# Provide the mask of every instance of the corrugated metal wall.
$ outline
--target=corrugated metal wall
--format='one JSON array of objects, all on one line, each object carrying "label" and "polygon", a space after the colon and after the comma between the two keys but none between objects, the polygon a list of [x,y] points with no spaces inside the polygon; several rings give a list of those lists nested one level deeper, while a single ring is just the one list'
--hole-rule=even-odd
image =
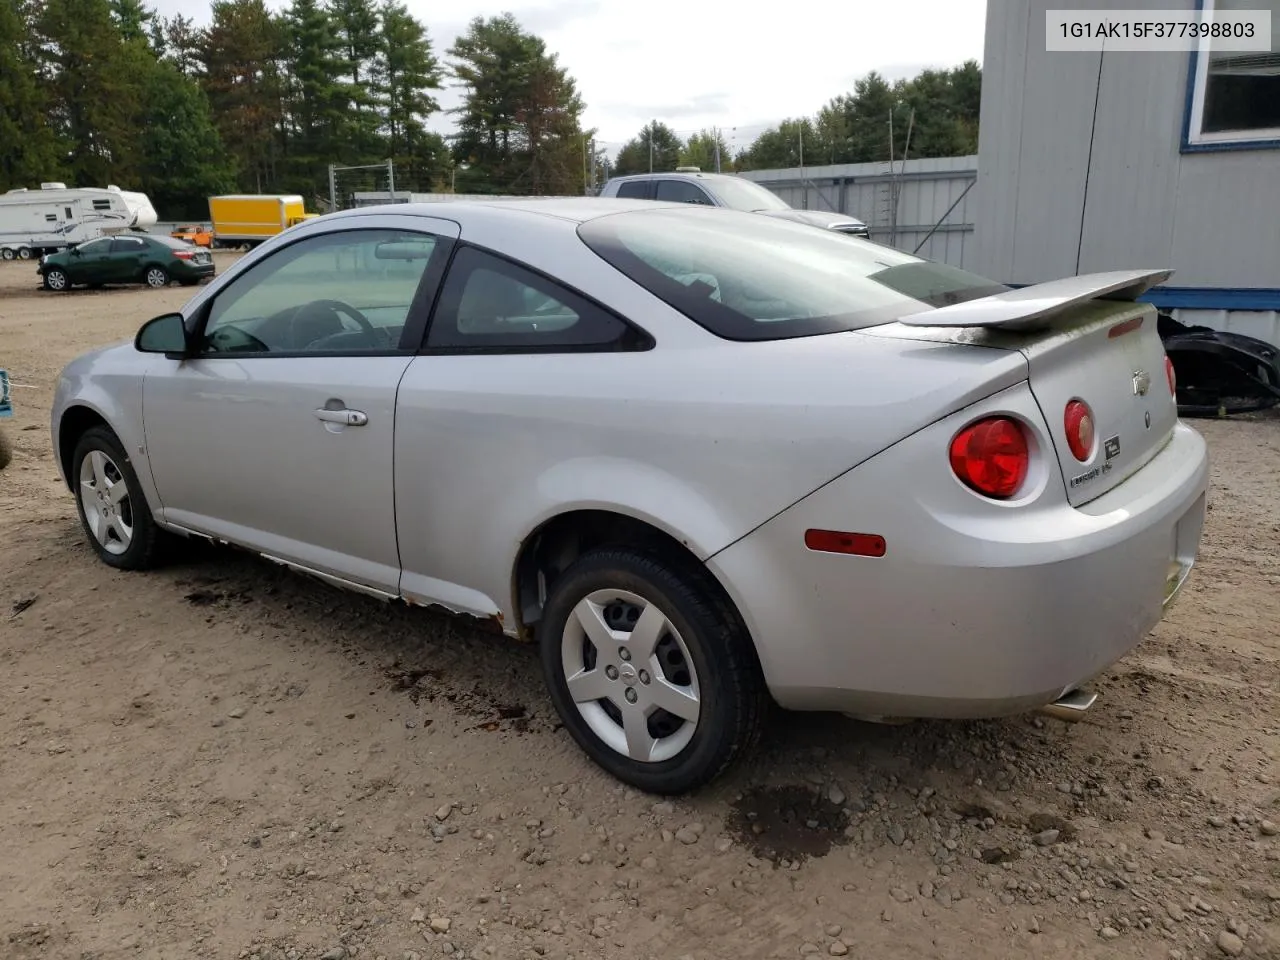
[{"label": "corrugated metal wall", "polygon": [[[973,270],[1009,283],[1034,283],[1073,273],[1130,268],[1171,267],[1176,271],[1169,285],[1181,287],[1280,287],[1280,151],[1266,149],[1184,154],[1181,149],[1189,58],[1188,53],[1046,52],[1045,21],[1047,9],[1099,9],[1098,0],[988,0],[982,97]],[[1197,10],[1195,0],[1126,0],[1124,8]]]},{"label": "corrugated metal wall", "polygon": [[[911,252],[919,247],[918,255],[966,268],[972,258],[972,243],[975,190],[970,189],[977,175],[977,156],[909,160],[891,167],[888,162],[834,165],[747,172],[741,175],[762,184],[795,208],[828,211],[853,215],[867,224],[874,240]],[[893,199],[895,178],[897,182],[897,227],[893,226]]]}]

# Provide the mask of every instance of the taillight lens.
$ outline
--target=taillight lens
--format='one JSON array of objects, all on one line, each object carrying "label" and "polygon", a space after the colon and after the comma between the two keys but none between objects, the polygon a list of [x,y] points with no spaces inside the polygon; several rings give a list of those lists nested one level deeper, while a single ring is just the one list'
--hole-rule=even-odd
[{"label": "taillight lens", "polygon": [[1074,399],[1066,405],[1064,420],[1065,431],[1069,447],[1074,457],[1081,462],[1087,461],[1093,449],[1094,443],[1094,420],[1090,409],[1087,404],[1078,399]]},{"label": "taillight lens", "polygon": [[1005,417],[993,417],[973,423],[958,433],[952,441],[950,449],[950,462],[955,475],[965,484],[981,494],[996,499],[1006,499],[1014,495],[1023,484],[1029,469],[1029,451],[1025,433],[1018,421]]},{"label": "taillight lens", "polygon": [[1166,354],[1165,361],[1165,371],[1171,396],[1176,397],[1176,375],[1174,366],[1170,358]]},{"label": "taillight lens", "polygon": [[193,255],[192,251],[180,250],[174,250],[173,254],[175,258],[183,260],[188,260],[192,259]]}]

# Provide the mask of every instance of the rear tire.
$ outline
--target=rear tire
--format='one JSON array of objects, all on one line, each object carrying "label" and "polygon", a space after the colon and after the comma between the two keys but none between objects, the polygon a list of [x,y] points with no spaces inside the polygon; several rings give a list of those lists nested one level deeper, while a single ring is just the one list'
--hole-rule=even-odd
[{"label": "rear tire", "polygon": [[12,462],[13,456],[13,448],[5,432],[0,432],[0,470],[2,470]]},{"label": "rear tire", "polygon": [[18,248],[17,253],[17,257],[22,260],[29,260],[32,255],[31,250],[26,246]]},{"label": "rear tire", "polygon": [[77,442],[71,460],[70,477],[82,526],[91,546],[104,563],[122,570],[143,570],[158,565],[172,537],[155,523],[134,469],[117,436],[105,425],[88,428]]},{"label": "rear tire", "polygon": [[154,289],[162,289],[168,286],[170,279],[168,272],[162,267],[155,265],[148,267],[144,275],[144,280],[147,285]]},{"label": "rear tire", "polygon": [[685,569],[659,556],[621,548],[604,548],[584,554],[554,581],[539,628],[542,665],[550,696],[565,727],[591,759],[613,776],[648,793],[684,794],[711,781],[757,742],[769,701],[750,639],[735,610],[706,572]]},{"label": "rear tire", "polygon": [[11,261],[15,259],[15,253],[13,249],[7,247],[0,251],[0,258],[7,261]]}]

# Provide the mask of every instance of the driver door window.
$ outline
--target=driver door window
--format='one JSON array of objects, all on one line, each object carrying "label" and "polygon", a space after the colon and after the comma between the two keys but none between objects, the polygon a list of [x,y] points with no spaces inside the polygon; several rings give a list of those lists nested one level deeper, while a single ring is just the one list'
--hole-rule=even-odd
[{"label": "driver door window", "polygon": [[416,344],[402,344],[402,335],[429,264],[448,252],[434,235],[390,229],[346,231],[309,238],[288,246],[244,272],[213,300],[199,350],[205,356],[259,354],[355,354],[412,352]]}]

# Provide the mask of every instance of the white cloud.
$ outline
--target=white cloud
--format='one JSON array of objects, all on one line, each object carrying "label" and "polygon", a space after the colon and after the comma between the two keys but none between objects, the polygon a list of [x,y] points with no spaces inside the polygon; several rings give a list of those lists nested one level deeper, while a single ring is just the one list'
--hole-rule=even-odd
[{"label": "white cloud", "polygon": [[[801,0],[749,10],[745,5],[698,4],[680,0],[656,0],[639,7],[601,0],[488,0],[471,5],[464,16],[438,17],[439,6],[426,0],[406,0],[409,9],[426,24],[441,57],[472,17],[512,12],[526,29],[538,33],[575,78],[586,103],[585,126],[597,128],[599,143],[615,148],[634,135],[650,118],[662,121],[682,134],[717,125],[742,147],[767,126],[787,116],[811,114],[832,97],[850,90],[855,79],[874,69],[892,79],[911,76],[926,66],[950,67],[982,56],[986,0],[896,0],[892,3],[852,0]],[[191,0],[155,0],[162,14],[181,12],[207,23],[208,8],[193,11]],[[439,99],[445,109],[459,105],[457,90],[445,90]],[[445,133],[452,127],[451,119],[442,113],[432,118],[431,126]]]}]

